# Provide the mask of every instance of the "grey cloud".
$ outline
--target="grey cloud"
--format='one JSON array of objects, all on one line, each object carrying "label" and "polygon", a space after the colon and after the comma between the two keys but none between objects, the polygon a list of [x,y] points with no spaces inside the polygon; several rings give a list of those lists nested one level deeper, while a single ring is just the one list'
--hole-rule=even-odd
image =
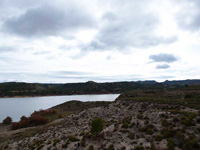
[{"label": "grey cloud", "polygon": [[14,47],[6,46],[0,46],[0,52],[8,52],[16,50],[17,49],[12,48]]},{"label": "grey cloud", "polygon": [[151,60],[154,62],[164,62],[171,63],[177,61],[177,59],[173,54],[169,54],[159,53],[161,54],[154,55],[150,55],[149,58]]},{"label": "grey cloud", "polygon": [[111,54],[110,56],[109,54],[106,58],[106,60],[111,60],[112,58]]},{"label": "grey cloud", "polygon": [[161,65],[157,65],[156,68],[159,69],[167,69],[171,67],[167,64],[163,64]]},{"label": "grey cloud", "polygon": [[130,1],[126,0],[126,1],[122,3],[118,3],[112,0],[112,7],[111,11],[104,14],[102,18],[102,25],[99,30],[99,31],[92,41],[87,45],[82,45],[82,49],[87,50],[109,50],[116,49],[122,51],[129,48],[133,47],[142,48],[146,48],[157,45],[162,44],[167,44],[175,42],[178,38],[175,36],[168,38],[157,36],[155,32],[157,28],[160,23],[159,17],[150,11],[146,12],[144,5],[148,5],[149,1],[137,2],[139,1]]},{"label": "grey cloud", "polygon": [[106,13],[102,16],[103,21],[104,20],[111,21],[115,21],[117,19],[116,15],[111,12],[108,12]]},{"label": "grey cloud", "polygon": [[[144,23],[139,23],[138,24],[139,20],[136,20],[136,21],[129,24],[125,23],[113,25],[113,24],[108,25],[101,29],[98,34],[89,45],[86,46],[85,49],[96,50],[100,50],[105,49],[109,50],[110,49],[118,49],[123,50],[124,48],[135,47],[142,48],[146,48],[151,46],[155,46],[161,44],[167,44],[172,43],[177,40],[177,37],[166,38],[160,37],[156,37],[153,32],[155,28],[155,22],[151,20],[153,18],[147,17],[143,17],[145,21],[141,21]],[[144,18],[149,18],[149,23],[147,19]]]},{"label": "grey cloud", "polygon": [[67,31],[72,31],[85,27],[91,27],[94,25],[94,21],[92,17],[86,12],[80,9],[75,6],[71,7],[68,7],[64,10],[60,8],[56,8],[51,6],[45,6],[47,7],[42,7],[30,9],[28,10],[23,14],[17,17],[12,17],[8,19],[3,23],[2,27],[4,31],[9,33],[27,37],[39,36],[54,35],[60,34],[66,30]]}]

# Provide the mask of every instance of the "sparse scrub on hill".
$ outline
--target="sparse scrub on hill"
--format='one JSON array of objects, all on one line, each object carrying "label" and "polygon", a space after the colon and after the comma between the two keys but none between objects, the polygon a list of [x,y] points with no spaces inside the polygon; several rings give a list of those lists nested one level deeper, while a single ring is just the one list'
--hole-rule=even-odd
[{"label": "sparse scrub on hill", "polygon": [[[52,149],[54,145],[55,148],[72,149],[77,149],[77,147],[88,150],[96,149],[109,150],[118,149],[124,150],[132,148],[134,150],[159,150],[163,149],[168,150],[174,150],[178,149],[183,150],[199,150],[200,138],[199,139],[200,127],[200,110],[188,107],[186,100],[184,97],[185,93],[183,92],[173,90],[169,91],[155,91],[151,90],[145,91],[141,90],[139,91],[135,91],[128,93],[131,95],[122,94],[121,98],[117,99],[114,103],[109,105],[108,108],[102,107],[88,109],[69,116],[64,119],[60,119],[61,123],[54,125],[47,125],[51,127],[46,130],[49,132],[37,133],[36,135],[29,138],[25,141],[22,140],[16,144],[18,149],[21,145],[26,148],[25,144],[33,142],[31,141],[32,137],[39,139],[47,138],[45,142],[35,145],[33,149],[39,148],[45,145],[50,139],[51,143],[47,147]],[[83,104],[76,102],[70,103],[70,109],[79,108]],[[187,98],[187,99],[191,105],[190,101],[197,96],[192,96],[192,98]],[[29,119],[24,117],[23,117],[21,121]],[[184,102],[184,107],[179,102]],[[104,120],[97,118],[101,116]],[[177,98],[178,102],[174,102]],[[103,130],[104,126],[106,130]],[[58,139],[60,140],[53,140]]]}]

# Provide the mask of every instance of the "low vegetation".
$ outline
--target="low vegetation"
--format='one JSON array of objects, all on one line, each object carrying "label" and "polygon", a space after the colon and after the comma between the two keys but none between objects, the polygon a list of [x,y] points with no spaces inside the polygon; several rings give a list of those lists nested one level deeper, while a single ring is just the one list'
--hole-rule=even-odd
[{"label": "low vegetation", "polygon": [[[45,116],[62,114],[64,119],[60,119],[59,123],[54,125],[48,124],[39,131],[31,132],[27,129],[26,134],[17,134],[8,144],[2,145],[8,149],[12,149],[15,145],[17,149],[43,149],[44,147],[47,149],[78,149],[91,150],[95,149],[110,150],[125,150],[131,148],[134,150],[200,150],[200,100],[200,89],[188,86],[177,90],[171,89],[160,90],[150,89],[146,90],[142,89],[123,93],[113,103],[92,103],[88,104],[75,101],[63,104],[57,107],[51,108],[57,110],[48,112],[44,111],[34,112],[31,116]],[[20,122],[21,122],[31,119],[23,116]],[[65,116],[65,111],[67,110],[73,114]]]},{"label": "low vegetation", "polygon": [[11,129],[14,130],[22,128],[31,127],[41,125],[47,124],[49,122],[47,116],[51,115],[55,115],[57,113],[56,110],[52,109],[47,109],[49,110],[44,110],[36,111],[33,113],[32,113],[30,117],[28,117],[22,116],[19,122],[12,123]]},{"label": "low vegetation", "polygon": [[9,117],[7,117],[3,120],[3,124],[6,125],[10,125],[12,122],[12,118],[8,116]]}]

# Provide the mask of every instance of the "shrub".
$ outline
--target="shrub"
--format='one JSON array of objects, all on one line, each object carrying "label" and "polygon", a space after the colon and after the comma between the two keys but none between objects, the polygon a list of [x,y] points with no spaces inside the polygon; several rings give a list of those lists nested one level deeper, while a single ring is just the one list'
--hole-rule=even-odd
[{"label": "shrub", "polygon": [[69,144],[68,140],[67,142],[62,145],[62,148],[67,148]]},{"label": "shrub", "polygon": [[133,149],[136,150],[144,150],[144,147],[142,146],[137,146]]},{"label": "shrub", "polygon": [[98,133],[102,131],[103,129],[104,123],[103,125],[103,120],[101,118],[97,118],[93,120],[91,124],[91,133]]},{"label": "shrub", "polygon": [[29,118],[29,122],[31,126],[43,125],[47,123],[48,123],[47,117],[46,119],[44,116],[37,115],[33,115]]},{"label": "shrub", "polygon": [[20,121],[26,120],[29,119],[25,116],[22,116],[20,119]]},{"label": "shrub", "polygon": [[15,130],[19,128],[18,123],[12,123],[11,128],[11,130]]},{"label": "shrub", "polygon": [[178,131],[175,136],[177,140],[182,140],[180,141],[184,140],[185,136],[181,131]]},{"label": "shrub", "polygon": [[85,137],[83,136],[81,140],[80,145],[81,147],[85,147]]},{"label": "shrub", "polygon": [[174,141],[173,143],[172,139],[168,139],[167,150],[174,150],[175,146]]},{"label": "shrub", "polygon": [[122,129],[123,128],[127,129],[129,126],[127,123],[123,123],[122,125]]},{"label": "shrub", "polygon": [[143,115],[142,114],[138,114],[137,117],[139,119],[143,119]]},{"label": "shrub", "polygon": [[134,133],[130,132],[128,136],[131,140],[133,140],[135,136]]},{"label": "shrub", "polygon": [[12,118],[8,116],[9,117],[7,117],[3,120],[3,124],[8,125],[10,125],[12,121]]},{"label": "shrub", "polygon": [[155,137],[155,141],[161,141],[162,140],[162,136],[159,134],[158,133]]},{"label": "shrub", "polygon": [[146,134],[152,135],[153,133],[153,132],[151,128],[148,128],[146,132]]},{"label": "shrub", "polygon": [[147,120],[145,120],[144,124],[147,125],[149,124],[149,121]]},{"label": "shrub", "polygon": [[179,120],[177,117],[173,118],[172,122],[173,121],[175,123],[179,122]]},{"label": "shrub", "polygon": [[163,138],[170,138],[175,136],[176,132],[177,131],[173,130],[163,129],[161,132],[163,136]]},{"label": "shrub", "polygon": [[162,126],[167,127],[169,124],[167,120],[165,119],[163,120],[162,121]]},{"label": "shrub", "polygon": [[27,119],[25,120],[26,119],[22,120],[21,121],[17,123],[19,129],[20,128],[24,128],[29,126],[29,123]]},{"label": "shrub", "polygon": [[89,150],[94,150],[94,149],[93,145],[90,145],[88,149]]},{"label": "shrub", "polygon": [[183,150],[197,149],[199,149],[200,147],[196,139],[193,139],[185,143],[183,148],[185,149]]},{"label": "shrub", "polygon": [[[124,119],[122,121],[122,128],[129,128],[129,123],[130,125],[131,121],[132,118],[128,116],[124,117]],[[131,123],[130,127],[132,125]]]},{"label": "shrub", "polygon": [[185,119],[187,120],[183,120],[182,122],[185,126],[189,127],[190,126],[195,126],[195,122],[194,124],[193,120],[189,119]]},{"label": "shrub", "polygon": [[110,146],[109,144],[108,150],[114,150],[114,145],[112,143]]},{"label": "shrub", "polygon": [[63,115],[62,114],[58,114],[59,119],[60,118],[63,118]]}]

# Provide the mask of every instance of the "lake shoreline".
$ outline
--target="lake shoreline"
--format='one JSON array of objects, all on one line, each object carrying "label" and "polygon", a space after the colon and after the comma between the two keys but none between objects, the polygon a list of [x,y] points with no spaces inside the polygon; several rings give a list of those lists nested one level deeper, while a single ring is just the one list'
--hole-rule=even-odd
[{"label": "lake shoreline", "polygon": [[43,110],[48,109],[55,106],[63,103],[66,102],[74,100],[85,102],[89,102],[90,101],[94,102],[99,101],[113,101],[120,95],[118,94],[89,94],[85,95],[69,95],[49,96],[45,96],[35,97],[37,96],[31,97],[20,97],[4,98],[0,98],[0,122],[8,116],[9,116],[12,118],[13,122],[18,121],[22,115],[29,116],[32,112],[37,111],[43,109]]},{"label": "lake shoreline", "polygon": [[89,94],[91,93],[86,94],[80,93],[82,94],[71,94],[57,95],[42,95],[28,96],[0,96],[0,100],[2,98],[25,98],[40,97],[45,97],[60,96],[72,96],[87,95],[102,95],[107,94],[105,95],[109,94],[107,95],[112,94],[119,94],[120,96],[120,93],[93,93]]}]

